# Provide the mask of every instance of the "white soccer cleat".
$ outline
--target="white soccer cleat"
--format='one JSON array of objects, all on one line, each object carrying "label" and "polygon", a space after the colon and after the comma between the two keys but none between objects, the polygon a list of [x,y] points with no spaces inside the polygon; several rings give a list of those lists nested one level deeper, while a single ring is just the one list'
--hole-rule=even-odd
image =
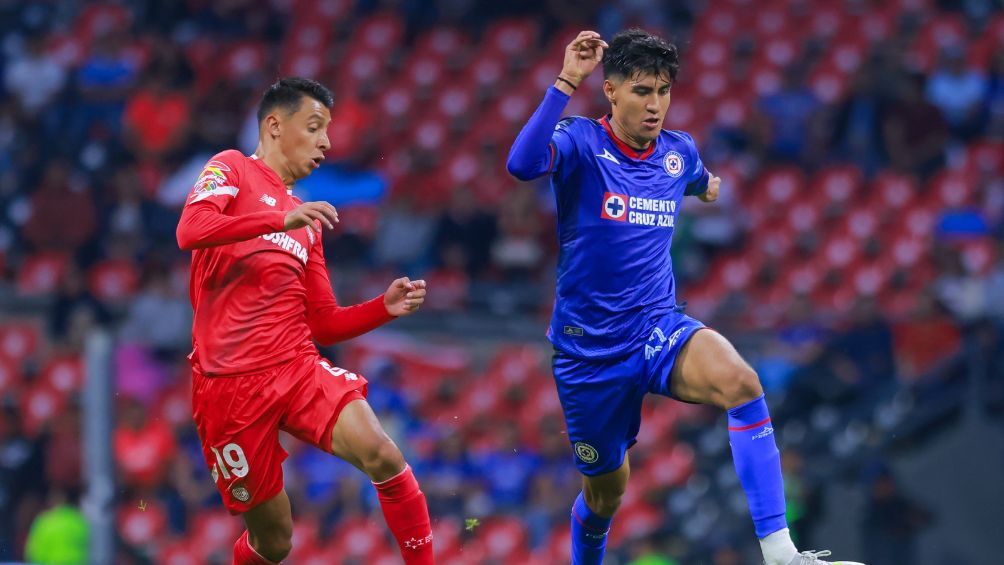
[{"label": "white soccer cleat", "polygon": [[819,557],[826,557],[831,555],[830,550],[823,550],[821,551],[805,551],[798,554],[790,561],[788,565],[866,565],[862,563],[846,561],[824,561]]}]

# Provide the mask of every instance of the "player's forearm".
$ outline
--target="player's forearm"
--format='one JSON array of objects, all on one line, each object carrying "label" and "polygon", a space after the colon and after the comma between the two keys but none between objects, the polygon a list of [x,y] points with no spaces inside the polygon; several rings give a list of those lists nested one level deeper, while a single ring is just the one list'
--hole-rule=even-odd
[{"label": "player's forearm", "polygon": [[238,216],[229,216],[220,212],[211,205],[190,205],[184,209],[176,231],[176,235],[179,246],[182,250],[194,250],[243,241],[266,234],[284,230],[285,211],[267,211]]},{"label": "player's forearm", "polygon": [[512,175],[521,180],[530,180],[548,172],[553,157],[550,145],[551,137],[570,98],[569,95],[552,86],[548,88],[544,98],[516,139],[508,155],[507,169]]},{"label": "player's forearm", "polygon": [[381,326],[394,319],[384,304],[384,297],[381,295],[371,300],[354,306],[342,307],[334,303],[320,307],[311,309],[308,315],[308,324],[313,338],[322,345],[327,346],[357,337]]}]

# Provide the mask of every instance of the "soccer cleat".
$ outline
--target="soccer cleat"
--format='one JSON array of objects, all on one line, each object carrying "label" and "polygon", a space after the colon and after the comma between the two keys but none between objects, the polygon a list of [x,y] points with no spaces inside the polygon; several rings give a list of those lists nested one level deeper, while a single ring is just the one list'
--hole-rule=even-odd
[{"label": "soccer cleat", "polygon": [[831,556],[830,550],[823,550],[821,551],[805,551],[798,554],[790,561],[788,565],[866,565],[862,563],[846,561],[838,561],[832,562],[828,561],[824,561],[819,557]]}]

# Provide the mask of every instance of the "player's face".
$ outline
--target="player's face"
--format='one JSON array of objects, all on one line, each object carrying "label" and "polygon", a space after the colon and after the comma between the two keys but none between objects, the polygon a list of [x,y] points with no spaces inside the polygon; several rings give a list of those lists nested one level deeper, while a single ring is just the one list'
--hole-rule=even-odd
[{"label": "player's face", "polygon": [[285,117],[280,140],[280,145],[291,174],[297,179],[305,178],[316,169],[324,158],[324,153],[331,147],[327,134],[327,128],[331,119],[330,110],[320,102],[305,96],[296,112]]},{"label": "player's face", "polygon": [[661,130],[666,113],[670,105],[670,86],[669,77],[662,75],[638,73],[632,77],[623,79],[616,78],[604,81],[604,91],[612,107],[611,115],[631,141],[645,146],[657,138]]}]

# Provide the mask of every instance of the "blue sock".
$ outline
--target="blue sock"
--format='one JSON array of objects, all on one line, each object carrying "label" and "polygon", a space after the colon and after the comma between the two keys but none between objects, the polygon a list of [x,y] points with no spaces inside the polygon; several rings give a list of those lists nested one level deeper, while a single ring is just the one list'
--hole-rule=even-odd
[{"label": "blue sock", "polygon": [[786,510],[780,459],[765,398],[762,394],[759,398],[728,410],[728,426],[731,448],[737,473],[746,496],[755,527],[757,537],[761,539],[788,526],[784,515]]},{"label": "blue sock", "polygon": [[604,518],[594,513],[588,508],[581,491],[573,504],[571,521],[572,565],[600,565],[604,557],[607,538],[612,518]]}]

